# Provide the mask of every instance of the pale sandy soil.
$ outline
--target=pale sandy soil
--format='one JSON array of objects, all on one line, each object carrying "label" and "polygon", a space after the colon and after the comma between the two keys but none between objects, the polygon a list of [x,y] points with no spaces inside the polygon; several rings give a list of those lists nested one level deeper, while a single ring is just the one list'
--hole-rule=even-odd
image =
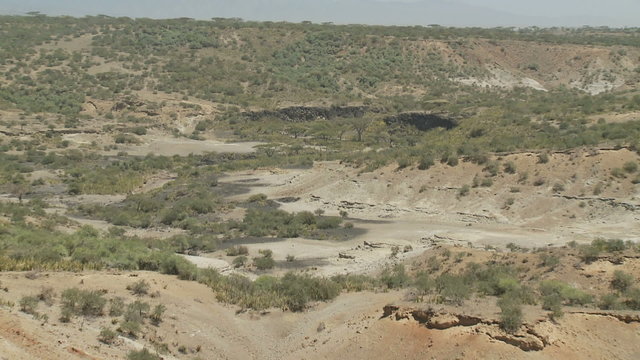
[{"label": "pale sandy soil", "polygon": [[[1,295],[1,299],[17,302],[21,296],[38,293],[42,286],[52,287],[59,294],[62,290],[74,286],[84,289],[102,289],[108,298],[120,296],[132,301],[134,299],[124,287],[143,278],[151,284],[151,292],[159,291],[159,296],[155,298],[145,297],[141,299],[152,304],[163,303],[168,309],[159,327],[149,326],[144,336],[134,340],[120,339],[116,345],[107,346],[96,340],[101,327],[109,325],[110,317],[83,320],[74,318],[71,326],[61,326],[57,319],[60,315],[58,306],[49,307],[41,303],[38,310],[48,315],[50,320],[44,324],[15,309],[0,307],[0,358],[15,359],[80,359],[87,358],[110,359],[121,359],[126,351],[150,345],[152,339],[167,343],[175,356],[181,358],[224,359],[265,359],[298,358],[320,344],[316,338],[321,338],[328,349],[338,344],[344,345],[357,340],[355,330],[377,321],[385,304],[398,297],[397,293],[344,294],[335,302],[316,305],[313,311],[298,313],[283,312],[275,309],[264,314],[251,313],[235,314],[234,308],[218,304],[210,289],[203,285],[153,273],[138,272],[132,273],[40,274],[39,279],[26,280],[23,273],[0,273],[0,280],[10,291]],[[200,344],[201,351],[184,357],[176,349],[181,345],[193,350]],[[76,349],[88,354],[84,357],[73,353],[69,349]],[[319,334],[317,328],[322,321],[327,329]],[[361,301],[361,295],[367,295],[368,301]],[[171,354],[166,359],[174,358]]]},{"label": "pale sandy soil", "polygon": [[[21,296],[39,293],[43,286],[51,287],[59,295],[61,291],[73,286],[83,289],[102,290],[107,298],[119,296],[131,302],[135,299],[125,286],[143,278],[150,283],[152,292],[158,292],[155,298],[145,296],[140,299],[153,304],[161,303],[168,307],[160,326],[147,325],[144,335],[136,339],[120,337],[114,345],[105,345],[97,341],[100,328],[111,326],[109,317],[73,319],[69,326],[58,323],[59,309],[57,296],[52,307],[40,303],[38,311],[49,316],[49,320],[44,322],[5,306],[0,307],[0,359],[123,359],[126,352],[144,347],[153,349],[152,342],[167,343],[170,352],[163,355],[163,359],[346,359],[458,359],[462,358],[521,359],[584,359],[587,354],[589,359],[635,359],[640,352],[640,329],[637,322],[627,324],[612,317],[568,312],[559,322],[544,321],[535,325],[535,332],[549,343],[542,351],[525,352],[516,347],[494,339],[496,328],[487,325],[457,326],[444,330],[429,329],[413,320],[396,320],[392,318],[382,318],[384,306],[403,297],[400,292],[343,294],[331,303],[318,304],[308,311],[300,313],[283,312],[275,309],[265,313],[236,313],[235,308],[218,304],[210,289],[198,283],[178,280],[174,277],[145,272],[125,273],[98,273],[81,274],[42,273],[35,279],[29,280],[21,273],[2,273],[0,279],[9,292],[1,292],[2,300],[17,302]],[[484,313],[490,318],[497,316],[495,307],[478,304],[481,308],[469,309],[471,314]],[[188,354],[178,352],[179,346],[185,346]]]},{"label": "pale sandy soil", "polygon": [[[388,167],[360,175],[359,170],[333,162],[319,163],[309,170],[262,169],[233,173],[220,179],[220,183],[252,184],[251,192],[231,198],[240,201],[254,194],[262,193],[275,200],[287,197],[300,198],[294,202],[281,202],[281,208],[289,212],[324,210],[327,215],[338,215],[340,210],[348,211],[348,221],[362,232],[350,240],[340,241],[294,239],[247,245],[252,253],[262,248],[272,249],[277,260],[289,254],[299,260],[314,261],[317,273],[325,275],[340,273],[363,273],[375,271],[397,260],[390,258],[391,246],[411,246],[413,250],[400,255],[400,259],[411,258],[437,242],[470,245],[474,247],[505,247],[509,242],[528,248],[561,245],[571,241],[586,243],[600,237],[640,241],[640,185],[632,185],[629,179],[613,179],[609,174],[611,169],[631,160],[639,161],[637,154],[624,150],[592,153],[584,151],[568,154],[552,154],[549,164],[537,164],[537,154],[507,155],[502,162],[513,161],[519,170],[517,174],[501,174],[494,178],[494,185],[489,188],[474,188],[468,196],[457,198],[458,189],[482,172],[482,167],[465,162],[453,168],[439,164],[426,171]],[[593,188],[600,182],[605,184],[601,195],[593,195]],[[555,183],[562,183],[566,190],[556,193],[551,189]],[[520,185],[517,180],[523,172],[529,173],[528,180]],[[535,187],[532,183],[539,178],[545,179],[545,185]],[[375,248],[364,246],[364,242],[380,244]],[[338,258],[340,253],[355,257],[351,259]],[[637,206],[636,211],[619,205]],[[514,204],[506,206],[505,202],[511,198]],[[519,192],[512,192],[512,187],[517,187]],[[561,196],[572,196],[580,199],[565,198]]]},{"label": "pale sandy soil", "polygon": [[[509,242],[525,247],[540,247],[563,244],[569,241],[588,242],[599,236],[637,241],[640,237],[640,187],[631,183],[632,175],[622,180],[610,177],[611,170],[639,157],[628,150],[614,151],[580,151],[569,154],[552,154],[549,164],[537,164],[536,154],[505,155],[503,162],[514,161],[519,173],[497,175],[491,188],[473,188],[468,196],[457,198],[458,189],[483,171],[481,166],[464,162],[453,168],[439,164],[426,171],[388,167],[359,175],[359,170],[335,162],[317,163],[312,169],[298,170],[263,169],[231,173],[219,179],[221,183],[252,184],[251,192],[229,199],[240,201],[253,194],[263,193],[276,200],[285,197],[300,198],[293,202],[281,201],[281,209],[293,211],[324,209],[327,215],[336,215],[343,209],[358,231],[352,239],[340,241],[330,240],[292,239],[247,244],[250,257],[257,256],[260,249],[272,249],[278,266],[269,274],[280,274],[290,270],[305,270],[312,274],[326,276],[343,273],[373,273],[400,261],[410,262],[437,244],[456,244],[466,247],[505,247]],[[381,319],[383,306],[405,299],[405,292],[343,294],[331,303],[315,305],[304,313],[292,313],[274,309],[264,314],[248,312],[236,314],[237,307],[219,304],[210,289],[200,284],[153,273],[100,272],[79,274],[51,273],[30,281],[21,273],[0,273],[0,280],[8,292],[0,292],[0,299],[17,303],[22,296],[37,294],[43,286],[52,286],[58,294],[73,285],[87,289],[104,289],[107,297],[120,296],[133,300],[125,286],[141,278],[149,281],[159,297],[145,299],[153,304],[162,303],[169,307],[164,322],[158,327],[148,326],[144,336],[134,340],[121,338],[116,345],[102,345],[96,339],[101,327],[111,325],[108,317],[82,321],[76,318],[70,326],[58,323],[59,307],[40,304],[39,309],[51,319],[44,324],[14,307],[0,306],[0,359],[121,359],[128,350],[151,346],[151,340],[167,343],[171,352],[163,358],[242,359],[294,359],[375,358],[438,359],[479,358],[502,359],[582,359],[586,354],[595,359],[636,359],[640,353],[640,329],[637,322],[624,323],[610,316],[569,313],[557,323],[545,321],[536,325],[535,330],[548,338],[549,344],[541,351],[525,352],[496,338],[495,325],[457,326],[444,330],[429,329],[412,320]],[[231,258],[219,252],[187,258],[201,267],[213,267],[224,273],[239,272],[253,278],[261,274],[230,268]],[[121,201],[122,197],[88,196],[74,199],[57,197],[61,211],[69,200],[105,204]],[[150,191],[172,180],[173,174],[161,174],[147,182],[139,191]],[[614,269],[598,261],[584,270],[595,280]],[[154,231],[126,229],[161,238],[173,234],[160,229]],[[391,258],[391,248],[395,245],[412,249]],[[107,229],[110,224],[77,218],[80,222]],[[489,318],[496,317],[496,309],[477,304]],[[593,195],[593,188],[600,183],[604,184],[601,195]],[[556,183],[562,183],[565,189],[557,194],[551,188]],[[184,355],[176,350],[182,345],[195,352]],[[518,178],[524,171],[529,174],[527,181],[518,185]],[[533,180],[544,177],[545,185],[533,186]],[[243,212],[237,208],[230,217],[241,218]],[[287,255],[296,256],[292,263],[284,262]],[[630,262],[629,269],[637,269],[637,262]],[[508,198],[515,198],[511,205],[504,205]]]},{"label": "pale sandy soil", "polygon": [[[121,152],[125,152],[130,155],[139,156],[145,156],[149,154],[168,156],[178,155],[181,156],[186,156],[190,154],[202,154],[208,152],[243,153],[250,153],[255,151],[254,147],[262,143],[259,142],[226,142],[218,140],[195,140],[184,137],[177,138],[169,135],[154,134],[146,136],[139,136],[140,144],[117,144],[117,149],[100,152],[106,155],[115,155]],[[93,142],[102,143],[113,143],[112,137],[99,134],[92,134],[80,133],[78,134],[70,134],[64,135],[63,139],[70,141],[73,146],[87,146]]]},{"label": "pale sandy soil", "polygon": [[191,154],[202,154],[208,152],[248,153],[255,151],[253,147],[261,143],[255,142],[230,143],[214,140],[194,140],[183,138],[164,137],[162,138],[154,137],[140,145],[134,145],[120,146],[118,151],[124,151],[131,155],[143,156],[150,154],[169,156],[177,155],[184,156]]}]

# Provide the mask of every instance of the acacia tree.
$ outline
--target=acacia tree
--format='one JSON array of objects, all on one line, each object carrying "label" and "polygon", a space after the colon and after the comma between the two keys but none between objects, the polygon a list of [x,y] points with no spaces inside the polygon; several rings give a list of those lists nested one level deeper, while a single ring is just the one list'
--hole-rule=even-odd
[{"label": "acacia tree", "polygon": [[273,157],[276,153],[280,146],[279,144],[273,143],[269,143],[265,144],[261,144],[254,147],[261,151],[266,155],[269,157]]},{"label": "acacia tree", "polygon": [[350,120],[349,121],[349,122],[351,126],[356,133],[356,140],[359,142],[363,141],[362,140],[363,135],[369,126],[371,122],[369,119],[363,118],[354,118]]},{"label": "acacia tree", "polygon": [[313,124],[310,131],[315,137],[327,141],[335,136],[335,128],[328,121],[324,120],[322,121],[318,121]]},{"label": "acacia tree", "polygon": [[344,136],[351,128],[347,122],[343,120],[339,120],[334,123],[336,125],[334,125],[336,133],[338,140],[342,141]]},{"label": "acacia tree", "polygon": [[291,135],[296,139],[300,136],[306,134],[304,133],[308,130],[307,127],[300,124],[293,124],[287,128],[287,132]]},{"label": "acacia tree", "polygon": [[19,175],[14,177],[9,185],[9,190],[11,194],[17,197],[20,203],[22,203],[23,197],[31,191],[31,186],[23,176]]}]

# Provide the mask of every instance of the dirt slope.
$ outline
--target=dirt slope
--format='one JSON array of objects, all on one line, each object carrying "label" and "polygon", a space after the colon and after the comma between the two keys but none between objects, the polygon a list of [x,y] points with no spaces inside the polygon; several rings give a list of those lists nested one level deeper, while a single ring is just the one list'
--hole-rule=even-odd
[{"label": "dirt slope", "polygon": [[[109,317],[83,320],[76,318],[69,324],[58,323],[59,303],[49,307],[41,303],[38,310],[49,315],[49,321],[44,322],[5,306],[0,309],[0,353],[3,359],[121,359],[128,351],[145,347],[153,349],[155,343],[168,345],[169,352],[164,353],[163,359],[186,358],[219,359],[328,359],[341,358],[420,359],[429,358],[446,359],[469,358],[520,359],[582,359],[587,354],[594,359],[635,359],[640,352],[639,323],[625,323],[612,317],[592,314],[568,313],[559,322],[542,321],[534,327],[549,344],[540,351],[524,351],[517,347],[495,339],[500,336],[494,325],[454,326],[444,330],[430,329],[412,319],[383,318],[383,309],[388,303],[400,300],[405,295],[397,292],[344,294],[330,304],[319,304],[305,313],[284,313],[276,309],[264,314],[250,313],[236,313],[235,308],[217,304],[210,290],[202,285],[152,273],[138,273],[44,274],[33,280],[26,279],[23,274],[9,273],[0,275],[1,283],[10,290],[2,295],[3,300],[16,301],[22,296],[38,293],[43,286],[51,287],[58,293],[71,286],[104,290],[106,297],[123,296],[128,302],[136,299],[125,289],[126,283],[145,278],[160,295],[144,301],[161,302],[167,306],[165,321],[157,327],[151,326],[137,339],[120,338],[114,345],[99,344],[97,337],[102,326],[109,326]],[[177,350],[184,345],[187,355]]]}]

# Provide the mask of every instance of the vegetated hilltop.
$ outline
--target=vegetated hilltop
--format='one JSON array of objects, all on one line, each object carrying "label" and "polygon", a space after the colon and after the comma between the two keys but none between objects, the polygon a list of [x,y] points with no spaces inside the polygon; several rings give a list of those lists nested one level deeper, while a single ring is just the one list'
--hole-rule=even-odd
[{"label": "vegetated hilltop", "polygon": [[[640,42],[636,29],[583,28],[579,29],[462,29],[439,27],[392,27],[245,22],[237,20],[194,21],[189,19],[159,20],[99,17],[73,18],[3,16],[1,20],[4,33],[0,56],[0,105],[4,125],[24,132],[26,116],[37,116],[37,121],[27,123],[43,132],[61,127],[83,129],[98,133],[129,132],[116,138],[117,143],[137,143],[135,127],[156,128],[166,133],[189,135],[196,139],[211,129],[226,130],[242,138],[291,143],[291,139],[314,137],[325,143],[334,140],[368,140],[384,150],[378,159],[368,159],[369,163],[381,163],[391,152],[391,158],[415,157],[417,153],[468,155],[480,151],[509,151],[524,149],[607,145],[636,145],[638,131],[636,121],[640,103],[637,85],[640,80]],[[276,110],[290,106],[343,106],[347,105],[363,106],[360,114],[341,113],[328,117],[321,113],[299,128],[276,115],[249,122],[240,114],[249,111]],[[405,123],[380,125],[378,121],[406,112],[427,112],[458,120],[457,130],[426,134]],[[360,116],[369,122],[362,125],[352,124]],[[21,132],[4,128],[5,135]]]},{"label": "vegetated hilltop", "polygon": [[398,357],[494,357],[507,354],[515,358],[580,356],[579,347],[604,348],[621,358],[635,358],[639,301],[637,261],[640,124],[640,34],[637,29],[473,29],[244,22],[236,19],[160,20],[99,17],[37,17],[0,16],[0,290],[0,352],[15,358],[157,358],[255,358]]}]

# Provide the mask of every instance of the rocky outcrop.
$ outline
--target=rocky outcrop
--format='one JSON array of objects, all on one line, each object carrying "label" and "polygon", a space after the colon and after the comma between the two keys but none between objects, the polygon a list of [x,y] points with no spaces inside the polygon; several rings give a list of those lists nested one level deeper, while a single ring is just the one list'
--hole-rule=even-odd
[{"label": "rocky outcrop", "polygon": [[355,256],[351,255],[341,252],[339,254],[339,258],[342,259],[355,259]]},{"label": "rocky outcrop", "polygon": [[[412,319],[426,326],[427,328],[432,329],[444,330],[456,326],[473,326],[483,322],[481,318],[468,315],[443,312],[437,312],[432,309],[418,309],[404,308],[394,305],[388,305],[383,308],[383,317],[389,317],[393,316],[396,320],[407,319]],[[494,324],[491,321],[484,321],[483,323]]]},{"label": "rocky outcrop", "polygon": [[473,327],[474,332],[486,335],[495,340],[500,341],[519,348],[524,351],[541,351],[549,343],[533,329],[527,325],[523,325],[520,331],[513,334],[507,333],[500,328],[498,323],[494,320],[483,319],[478,317],[464,314],[458,314],[447,312],[438,312],[432,309],[420,309],[404,308],[394,305],[388,305],[383,308],[383,318],[391,318],[397,320],[413,320],[424,325],[427,329],[442,330],[450,329],[456,327]]},{"label": "rocky outcrop", "polygon": [[131,99],[120,99],[122,100],[118,101],[112,106],[111,111],[118,112],[126,110],[136,110],[136,109],[144,106],[146,104],[142,101]]},{"label": "rocky outcrop", "polygon": [[524,351],[540,351],[544,349],[547,344],[543,340],[542,338],[531,333],[509,334],[506,333],[496,327],[489,327],[483,333],[491,338],[519,348]]},{"label": "rocky outcrop", "polygon": [[153,109],[149,107],[147,103],[139,100],[128,98],[124,98],[116,102],[111,108],[111,112],[134,111],[139,112],[151,117],[159,116],[161,113],[157,109]]},{"label": "rocky outcrop", "polygon": [[403,113],[385,118],[384,121],[388,126],[396,125],[395,124],[412,126],[421,131],[427,131],[438,127],[448,129],[452,129],[458,125],[456,120],[444,114],[440,114],[420,112],[411,112],[407,113]]},{"label": "rocky outcrop", "polygon": [[640,210],[640,205],[617,201],[616,199],[612,198],[588,197],[568,196],[566,195],[554,194],[553,197],[561,198],[569,200],[588,201],[596,201],[601,202],[613,207],[621,207],[629,211],[635,211]]}]

